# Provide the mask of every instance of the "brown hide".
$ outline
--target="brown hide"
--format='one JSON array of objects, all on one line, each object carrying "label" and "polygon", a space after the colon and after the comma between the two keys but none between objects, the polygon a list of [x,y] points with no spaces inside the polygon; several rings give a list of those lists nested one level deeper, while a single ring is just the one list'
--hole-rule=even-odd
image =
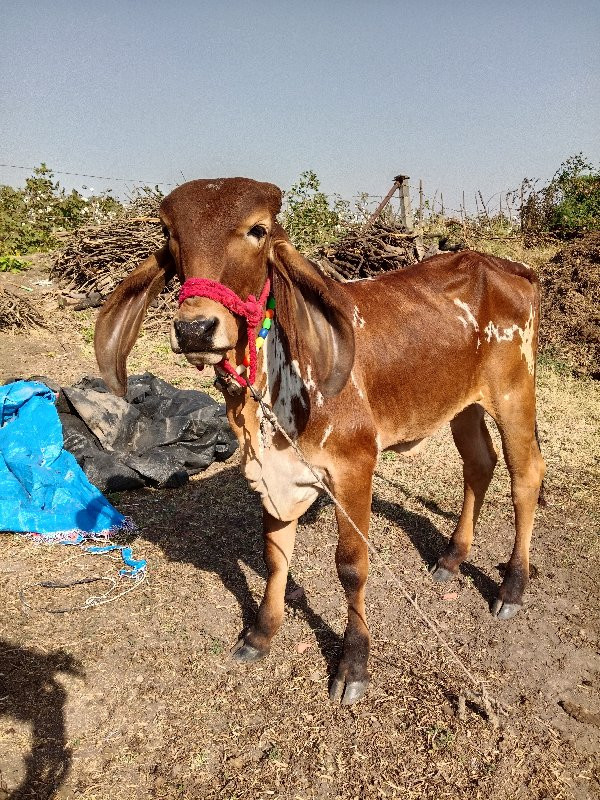
[{"label": "brown hide", "polygon": [[[276,221],[282,195],[274,185],[240,178],[193,181],[178,188],[162,202],[161,215],[169,234],[169,245],[139,268],[112,295],[98,318],[96,350],[102,372],[113,391],[125,389],[125,362],[150,299],[175,269],[181,280],[199,276],[223,283],[244,299],[251,293],[257,297],[269,276],[277,302],[273,326],[259,355],[256,386],[273,410],[280,426],[293,438],[364,535],[368,536],[374,464],[386,447],[408,453],[447,422],[463,462],[464,494],[461,516],[447,546],[432,569],[434,580],[450,580],[468,555],[479,511],[498,457],[483,419],[486,411],[497,423],[510,476],[515,520],[515,544],[492,611],[499,619],[509,619],[520,609],[528,577],[528,556],[536,503],[545,468],[535,437],[535,364],[539,318],[539,288],[534,273],[526,266],[472,251],[439,255],[412,267],[371,279],[340,284],[324,277],[295,249]],[[285,584],[293,549],[297,519],[318,496],[321,487],[280,433],[271,429],[251,394],[225,382],[223,386],[229,421],[240,442],[242,470],[263,503],[267,585],[255,624],[241,636],[233,656],[246,663],[264,657],[283,618]],[[335,563],[349,606],[342,656],[329,693],[334,700],[353,704],[367,690],[369,638],[364,597],[368,568],[367,546],[342,514],[337,514],[339,537]],[[195,364],[217,363],[225,353],[232,366],[241,365],[248,343],[244,324],[216,301],[197,297],[184,301],[175,318],[202,333],[187,336],[184,348],[174,327],[172,347]]]}]

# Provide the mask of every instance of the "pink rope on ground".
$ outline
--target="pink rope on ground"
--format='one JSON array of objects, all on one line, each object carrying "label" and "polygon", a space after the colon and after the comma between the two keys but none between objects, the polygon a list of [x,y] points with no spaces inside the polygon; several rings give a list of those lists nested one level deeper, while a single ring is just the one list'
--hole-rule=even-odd
[{"label": "pink rope on ground", "polygon": [[235,369],[225,357],[218,365],[242,386],[253,384],[255,380],[257,364],[256,333],[258,325],[262,322],[264,308],[270,289],[270,281],[268,276],[258,301],[251,293],[245,302],[232,290],[219,282],[203,278],[190,278],[185,281],[181,288],[179,295],[179,306],[188,298],[195,297],[205,297],[221,304],[231,312],[246,319],[250,365],[248,379],[244,378],[237,373]]}]

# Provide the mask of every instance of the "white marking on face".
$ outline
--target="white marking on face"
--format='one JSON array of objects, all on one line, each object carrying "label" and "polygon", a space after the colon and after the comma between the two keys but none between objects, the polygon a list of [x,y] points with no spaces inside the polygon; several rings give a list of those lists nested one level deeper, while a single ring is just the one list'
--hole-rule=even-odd
[{"label": "white marking on face", "polygon": [[503,399],[506,401],[510,399],[510,393],[507,393],[503,395]]},{"label": "white marking on face", "polygon": [[315,381],[312,375],[312,368],[310,364],[308,364],[306,377],[303,383],[306,389],[309,393],[314,394],[315,402],[318,408],[322,407],[324,403],[324,398],[321,392],[317,390],[317,386]]},{"label": "white marking on face", "polygon": [[457,306],[464,312],[464,318],[462,315],[458,315],[458,319],[462,322],[466,329],[470,323],[473,326],[475,331],[477,332],[479,331],[479,327],[478,323],[471,310],[468,304],[462,301],[458,298],[455,298],[453,302]]},{"label": "white marking on face", "polygon": [[362,329],[365,325],[365,320],[360,314],[359,308],[355,305],[353,310],[353,314],[352,323],[354,328],[359,327]]},{"label": "white marking on face", "polygon": [[320,442],[320,448],[323,448],[327,440],[331,434],[333,430],[333,425],[331,424],[326,427],[323,436]]},{"label": "white marking on face", "polygon": [[356,389],[359,396],[362,400],[364,397],[364,395],[362,390],[357,381],[354,371],[351,371],[351,379],[353,384]]}]

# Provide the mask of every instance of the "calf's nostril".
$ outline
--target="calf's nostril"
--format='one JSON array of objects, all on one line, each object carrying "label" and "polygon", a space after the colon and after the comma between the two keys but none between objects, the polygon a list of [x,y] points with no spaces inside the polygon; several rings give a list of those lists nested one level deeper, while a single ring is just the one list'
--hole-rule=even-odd
[{"label": "calf's nostril", "polygon": [[191,351],[206,348],[213,334],[218,322],[217,317],[200,317],[193,320],[175,320],[174,325],[175,335],[181,347],[185,350]]}]

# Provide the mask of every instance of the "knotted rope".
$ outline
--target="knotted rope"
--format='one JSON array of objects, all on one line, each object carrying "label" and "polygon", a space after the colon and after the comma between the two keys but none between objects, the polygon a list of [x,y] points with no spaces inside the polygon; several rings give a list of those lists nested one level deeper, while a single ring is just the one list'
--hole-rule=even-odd
[{"label": "knotted rope", "polygon": [[231,289],[219,282],[203,278],[189,278],[183,283],[178,298],[180,306],[187,299],[193,297],[204,297],[218,302],[234,314],[241,317],[246,321],[249,354],[249,371],[248,378],[239,375],[225,356],[218,366],[230,375],[242,386],[253,385],[256,377],[257,361],[256,334],[257,329],[262,320],[264,306],[270,292],[270,281],[267,277],[264,287],[258,299],[251,293],[245,302]]}]

